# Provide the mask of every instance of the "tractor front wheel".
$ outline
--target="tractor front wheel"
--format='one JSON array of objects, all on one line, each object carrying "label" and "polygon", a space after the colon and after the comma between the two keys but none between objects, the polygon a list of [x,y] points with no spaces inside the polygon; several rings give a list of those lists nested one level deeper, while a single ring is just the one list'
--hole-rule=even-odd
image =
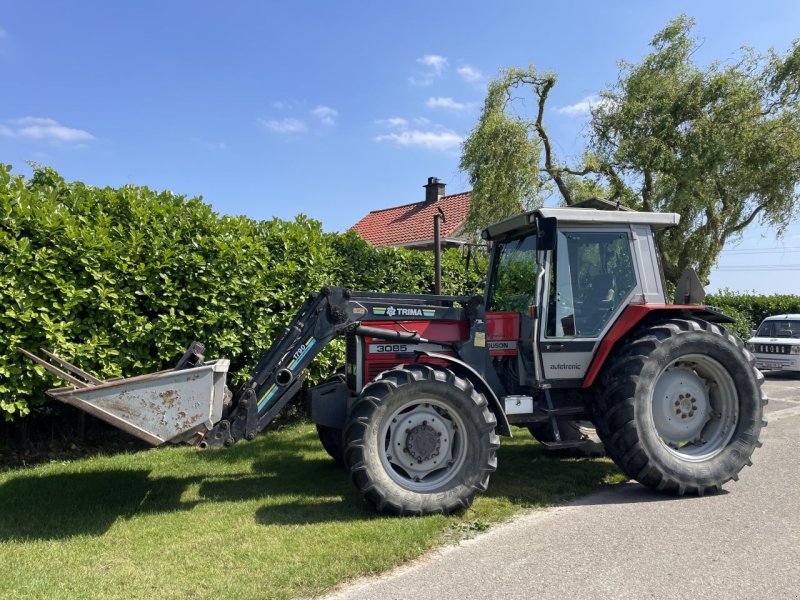
[{"label": "tractor front wheel", "polygon": [[739,470],[751,463],[750,458],[755,448],[760,446],[759,436],[761,428],[767,424],[762,412],[767,399],[762,394],[763,375],[754,367],[754,359],[739,339],[718,326],[702,320],[688,318],[664,320],[643,328],[609,358],[602,379],[595,420],[598,432],[609,455],[626,475],[647,486],[681,495],[692,492],[701,495],[710,490],[719,489],[726,481],[738,479]]},{"label": "tractor front wheel", "polygon": [[469,506],[477,493],[486,489],[490,475],[496,468],[496,452],[499,445],[494,414],[489,410],[486,398],[476,390],[470,381],[440,367],[416,363],[386,371],[365,388],[351,410],[344,432],[344,461],[354,483],[366,500],[380,512],[403,515],[447,514]]}]

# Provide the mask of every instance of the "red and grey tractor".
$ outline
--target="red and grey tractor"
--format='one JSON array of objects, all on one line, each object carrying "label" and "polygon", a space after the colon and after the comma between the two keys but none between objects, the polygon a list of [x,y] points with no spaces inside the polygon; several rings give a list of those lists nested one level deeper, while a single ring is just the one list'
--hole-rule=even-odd
[{"label": "red and grey tractor", "polygon": [[718,490],[748,465],[764,425],[762,378],[742,342],[723,327],[731,318],[698,303],[668,304],[654,232],[677,225],[678,214],[569,208],[542,208],[502,221],[481,232],[491,248],[487,285],[483,296],[414,295],[361,292],[330,286],[310,296],[252,373],[252,377],[231,396],[225,385],[226,360],[205,361],[201,344],[193,343],[175,369],[133,378],[101,381],[49,352],[55,364],[33,357],[73,385],[50,390],[51,396],[77,406],[152,443],[186,442],[205,447],[229,447],[242,438],[252,440],[303,387],[305,370],[320,351],[338,335],[346,338],[346,365],[325,382],[305,390],[309,414],[328,453],[343,466],[366,500],[381,512],[405,515],[448,513],[470,504],[477,493],[485,490],[496,467],[500,437],[512,435],[511,425],[526,427],[545,447],[560,450],[599,445],[594,430],[607,453],[625,474],[647,486],[680,495]]}]

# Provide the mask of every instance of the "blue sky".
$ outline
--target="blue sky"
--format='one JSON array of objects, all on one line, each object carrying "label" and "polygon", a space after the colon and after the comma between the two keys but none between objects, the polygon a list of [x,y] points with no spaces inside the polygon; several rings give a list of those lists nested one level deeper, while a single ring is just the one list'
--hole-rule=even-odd
[{"label": "blue sky", "polygon": [[[546,121],[561,157],[567,158],[582,148],[587,100],[616,79],[618,59],[636,61],[647,52],[651,36],[682,11],[695,17],[703,44],[696,58],[701,62],[730,59],[741,45],[784,51],[800,32],[800,3],[792,2],[506,2],[227,2],[56,2],[1,0],[0,19],[0,162],[12,164],[16,172],[28,173],[27,160],[52,166],[65,176],[99,186],[132,183],[203,197],[220,213],[289,218],[301,212],[321,220],[327,230],[345,230],[371,209],[422,200],[424,179],[434,175],[446,181],[448,194],[469,189],[465,175],[458,170],[459,145],[476,121],[487,81],[503,67],[532,65],[559,74]],[[800,294],[800,226],[795,222],[781,241],[772,232],[755,229],[723,255],[709,287]]]}]

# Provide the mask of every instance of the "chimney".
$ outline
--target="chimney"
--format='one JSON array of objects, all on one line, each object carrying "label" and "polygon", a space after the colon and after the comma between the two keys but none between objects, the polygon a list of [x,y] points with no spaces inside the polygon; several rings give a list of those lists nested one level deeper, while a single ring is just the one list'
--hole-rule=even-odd
[{"label": "chimney", "polygon": [[425,203],[430,203],[435,202],[445,195],[445,184],[435,177],[429,177],[428,182],[424,187],[426,191],[425,194]]}]

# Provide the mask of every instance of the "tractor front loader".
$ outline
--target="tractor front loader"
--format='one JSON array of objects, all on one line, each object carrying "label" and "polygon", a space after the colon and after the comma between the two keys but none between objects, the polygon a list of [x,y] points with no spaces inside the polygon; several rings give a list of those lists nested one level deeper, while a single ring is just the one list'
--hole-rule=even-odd
[{"label": "tractor front loader", "polygon": [[676,304],[667,303],[654,232],[678,224],[678,215],[579,208],[541,209],[513,217],[482,231],[493,249],[485,294],[473,297],[368,293],[330,286],[310,296],[243,385],[231,397],[225,385],[226,360],[204,361],[202,344],[193,343],[174,370],[125,379],[101,381],[51,353],[52,362],[32,357],[73,385],[48,391],[51,396],[76,406],[156,445],[166,442],[188,442],[203,447],[229,447],[241,439],[252,440],[303,387],[304,372],[316,355],[336,336],[346,336],[345,367],[306,391],[309,415],[327,452],[342,465],[368,502],[379,511],[403,515],[447,513],[469,506],[476,494],[485,490],[496,466],[500,436],[511,436],[511,424],[526,427],[546,448],[564,450],[592,444],[586,433],[593,425],[607,453],[626,474],[647,486],[680,495],[716,491],[749,463],[764,425],[762,379],[743,343],[723,327],[729,317],[693,301],[693,292]]}]

